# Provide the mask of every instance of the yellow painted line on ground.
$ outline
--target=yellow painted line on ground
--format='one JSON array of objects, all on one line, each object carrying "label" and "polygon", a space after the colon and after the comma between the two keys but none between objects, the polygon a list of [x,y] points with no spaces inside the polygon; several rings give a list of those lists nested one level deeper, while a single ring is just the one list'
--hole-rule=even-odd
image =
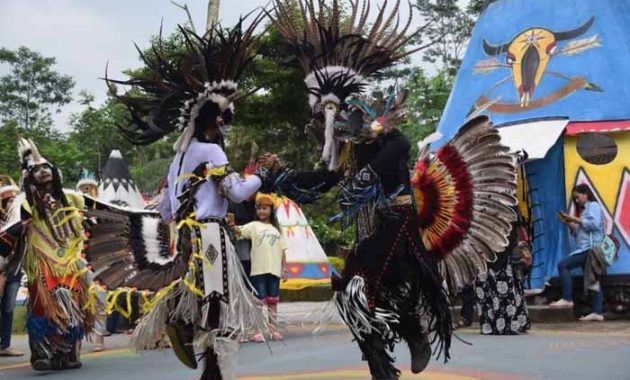
[{"label": "yellow painted line on ground", "polygon": [[579,341],[559,342],[555,342],[549,343],[548,347],[550,350],[571,349],[595,349],[606,348],[611,346],[622,347],[626,346],[630,346],[630,340],[606,340],[604,341]]},{"label": "yellow painted line on ground", "polygon": [[580,336],[589,337],[593,336],[602,337],[630,337],[630,331],[619,331],[615,332],[607,331],[588,331],[568,330],[556,331],[541,329],[531,330],[527,333],[530,335],[543,336],[574,336],[578,337]]},{"label": "yellow painted line on ground", "polygon": [[[625,329],[622,331],[583,331],[565,328],[557,330],[553,330],[544,328],[538,328],[534,327],[527,332],[524,336],[528,335],[543,336],[567,336],[571,337],[576,336],[583,336],[588,337],[592,336],[605,337],[630,337],[630,329],[623,328]],[[471,328],[463,328],[457,330],[458,335],[475,336],[480,335],[478,326]]]},{"label": "yellow painted line on ground", "polygon": [[[116,356],[122,354],[129,354],[133,352],[129,349],[113,349],[111,350],[107,350],[100,352],[81,353],[81,359],[88,359],[104,357]],[[23,362],[2,366],[0,366],[0,371],[3,370],[16,369],[21,368],[30,367],[30,362]]]},{"label": "yellow painted line on ground", "polygon": [[[312,372],[306,373],[277,374],[262,376],[258,375],[249,377],[239,377],[239,380],[310,380],[333,379],[365,379],[370,377],[368,370],[339,370],[335,371]],[[409,379],[438,380],[481,380],[481,378],[449,373],[441,373],[429,371],[416,375],[406,372],[402,372],[401,380]]]}]

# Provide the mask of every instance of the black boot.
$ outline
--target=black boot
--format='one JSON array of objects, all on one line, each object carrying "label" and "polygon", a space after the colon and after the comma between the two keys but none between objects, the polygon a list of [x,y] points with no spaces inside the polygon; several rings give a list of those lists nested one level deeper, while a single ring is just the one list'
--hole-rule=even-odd
[{"label": "black boot", "polygon": [[167,324],[166,331],[171,343],[174,352],[177,357],[183,364],[192,369],[197,369],[198,366],[193,346],[193,335],[194,333],[192,324],[187,324],[177,322]]},{"label": "black boot", "polygon": [[49,371],[53,369],[53,364],[52,360],[45,355],[45,351],[39,347],[46,344],[42,342],[34,343],[32,342],[29,336],[29,346],[31,351],[31,355],[30,360],[32,368],[37,371]]},{"label": "black boot", "polygon": [[411,356],[411,369],[412,373],[416,374],[422,372],[427,366],[430,360],[432,352],[431,350],[431,346],[426,335],[419,333],[417,336],[411,339],[407,339],[407,344],[408,344]]},{"label": "black boot", "polygon": [[39,358],[41,359],[36,359],[31,361],[31,365],[34,370],[39,371],[49,371],[53,369],[53,366],[51,360],[47,359]]},{"label": "black boot", "polygon": [[82,367],[82,364],[80,360],[80,344],[75,342],[72,347],[68,353],[61,358],[61,369],[78,369]]},{"label": "black boot", "polygon": [[372,380],[399,380],[400,373],[393,365],[393,360],[387,352],[385,345],[381,337],[373,334],[360,343],[360,347],[364,355],[364,360],[367,360],[372,378]]}]

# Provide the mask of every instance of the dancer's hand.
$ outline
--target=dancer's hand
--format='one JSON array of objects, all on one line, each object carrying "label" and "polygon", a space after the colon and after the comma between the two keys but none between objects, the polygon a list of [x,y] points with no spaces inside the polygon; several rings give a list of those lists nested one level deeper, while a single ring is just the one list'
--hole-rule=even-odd
[{"label": "dancer's hand", "polygon": [[227,225],[230,229],[238,234],[240,234],[240,227],[236,225],[235,221],[232,219],[226,219],[226,223]]},{"label": "dancer's hand", "polygon": [[269,169],[274,172],[277,172],[280,168],[281,170],[282,165],[281,161],[277,155],[269,152],[266,153],[259,157],[258,162],[261,165]]}]

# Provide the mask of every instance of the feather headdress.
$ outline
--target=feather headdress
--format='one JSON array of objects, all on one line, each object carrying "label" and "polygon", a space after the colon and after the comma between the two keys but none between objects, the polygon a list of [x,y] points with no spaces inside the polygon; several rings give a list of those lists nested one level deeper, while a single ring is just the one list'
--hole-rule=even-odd
[{"label": "feather headdress", "polygon": [[275,14],[270,17],[289,45],[306,76],[305,80],[309,93],[309,102],[314,114],[323,114],[325,140],[323,158],[328,163],[330,169],[336,169],[336,154],[338,150],[334,138],[333,125],[338,112],[345,107],[345,100],[351,96],[360,94],[366,85],[365,78],[371,76],[377,76],[381,71],[419,49],[404,50],[405,46],[415,37],[418,32],[406,35],[412,21],[411,9],[404,27],[400,28],[399,0],[395,4],[391,11],[386,12],[387,0],[384,1],[377,14],[373,24],[368,25],[367,21],[370,14],[370,0],[349,0],[349,10],[347,19],[343,12],[339,0],[333,0],[331,6],[327,6],[323,0],[300,0],[296,2],[289,0],[275,0]]},{"label": "feather headdress", "polygon": [[139,145],[149,144],[174,131],[183,131],[174,148],[181,152],[185,151],[195,132],[195,122],[201,112],[211,112],[217,116],[222,116],[226,125],[232,120],[234,109],[232,104],[245,95],[237,91],[237,80],[245,68],[255,57],[259,37],[253,33],[263,19],[264,13],[260,12],[247,27],[243,25],[247,16],[240,19],[236,25],[230,28],[224,28],[216,24],[201,37],[192,31],[180,26],[179,32],[184,42],[183,50],[176,52],[168,52],[160,35],[152,45],[149,53],[145,54],[136,46],[141,58],[146,66],[146,71],[125,81],[119,81],[106,78],[108,85],[117,84],[132,86],[134,91],[116,97],[125,105],[129,112],[129,118],[126,126],[120,127],[124,135],[130,142]]},{"label": "feather headdress", "polygon": [[27,175],[29,170],[38,165],[47,164],[52,166],[50,162],[41,155],[35,143],[31,139],[27,139],[22,137],[18,137],[17,147],[19,159],[20,159],[23,174]]},{"label": "feather headdress", "polygon": [[76,185],[76,189],[84,185],[91,185],[95,187],[99,186],[98,185],[98,181],[96,179],[95,174],[90,171],[84,168],[83,168],[80,175],[79,179]]},{"label": "feather headdress", "polygon": [[397,125],[403,123],[406,116],[407,110],[405,102],[408,95],[408,91],[404,89],[396,92],[393,86],[388,89],[387,95],[380,91],[376,91],[370,96],[351,97],[345,101],[349,105],[350,116],[347,122],[340,123],[340,127],[336,130],[338,136],[343,136],[359,143],[364,141],[373,139],[382,133],[385,133]]}]

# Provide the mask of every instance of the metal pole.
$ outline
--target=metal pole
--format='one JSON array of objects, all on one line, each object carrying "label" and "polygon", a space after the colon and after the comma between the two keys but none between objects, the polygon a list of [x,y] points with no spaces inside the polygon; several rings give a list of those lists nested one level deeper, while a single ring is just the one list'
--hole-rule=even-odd
[{"label": "metal pole", "polygon": [[206,30],[210,30],[218,21],[219,12],[220,4],[220,0],[209,0],[208,2],[208,6],[207,21]]}]

